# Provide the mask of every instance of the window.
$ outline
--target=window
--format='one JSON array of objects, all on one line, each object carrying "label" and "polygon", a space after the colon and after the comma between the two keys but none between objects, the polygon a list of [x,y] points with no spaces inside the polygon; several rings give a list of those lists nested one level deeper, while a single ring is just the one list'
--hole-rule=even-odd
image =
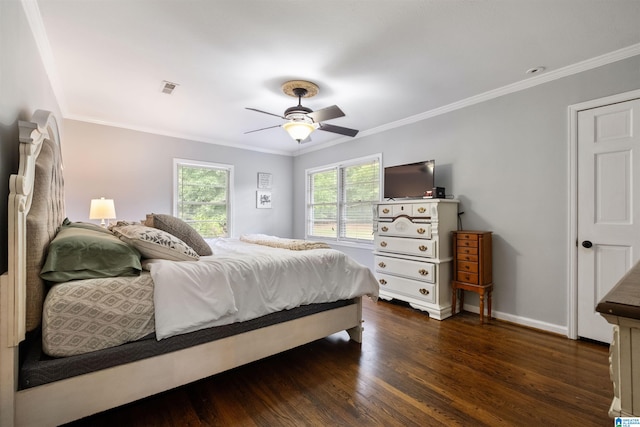
[{"label": "window", "polygon": [[174,159],[174,215],[188,223],[205,238],[222,237],[230,237],[231,202],[230,191],[233,178],[233,166],[186,160]]},{"label": "window", "polygon": [[368,242],[373,240],[373,210],[372,205],[380,201],[380,174],[381,154],[359,159],[338,164],[307,170],[307,237],[311,237],[356,242]]}]

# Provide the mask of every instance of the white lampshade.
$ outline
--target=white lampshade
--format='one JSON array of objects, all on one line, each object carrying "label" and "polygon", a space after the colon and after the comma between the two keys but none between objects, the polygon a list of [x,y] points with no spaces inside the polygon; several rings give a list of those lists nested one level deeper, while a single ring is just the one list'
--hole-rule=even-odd
[{"label": "white lampshade", "polygon": [[99,199],[92,199],[91,201],[89,217],[91,219],[101,219],[101,226],[106,226],[105,219],[112,219],[116,218],[115,206],[113,199],[106,199],[103,197]]},{"label": "white lampshade", "polygon": [[299,143],[307,138],[315,129],[314,124],[301,121],[290,121],[282,125],[282,126],[288,133],[291,137]]}]

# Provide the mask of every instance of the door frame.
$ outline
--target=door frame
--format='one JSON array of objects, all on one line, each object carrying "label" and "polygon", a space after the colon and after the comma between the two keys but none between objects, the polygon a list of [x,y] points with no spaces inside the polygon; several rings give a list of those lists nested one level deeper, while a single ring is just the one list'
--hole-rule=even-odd
[{"label": "door frame", "polygon": [[578,176],[577,160],[578,144],[578,113],[581,111],[640,98],[640,89],[571,105],[568,108],[568,119],[569,127],[568,131],[569,159],[568,177],[569,187],[569,204],[568,208],[569,216],[568,255],[569,260],[568,279],[568,301],[567,336],[571,339],[578,339],[578,219],[578,196],[577,192]]}]

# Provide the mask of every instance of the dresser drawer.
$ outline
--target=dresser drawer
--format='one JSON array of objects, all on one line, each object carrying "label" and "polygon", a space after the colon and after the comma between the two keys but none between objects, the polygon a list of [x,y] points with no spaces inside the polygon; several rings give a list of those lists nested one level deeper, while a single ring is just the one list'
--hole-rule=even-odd
[{"label": "dresser drawer", "polygon": [[472,248],[477,249],[478,247],[478,241],[476,240],[466,240],[458,239],[456,243],[458,248],[462,249],[463,248]]},{"label": "dresser drawer", "polygon": [[477,263],[480,257],[476,254],[469,254],[458,251],[457,258],[458,261],[474,262]]},{"label": "dresser drawer", "polygon": [[412,204],[388,204],[386,205],[378,205],[378,216],[380,217],[389,218],[396,217],[401,215],[412,216]]},{"label": "dresser drawer", "polygon": [[421,203],[413,205],[412,214],[412,216],[415,217],[430,218],[431,216],[431,207],[434,205],[431,203]]},{"label": "dresser drawer", "polygon": [[435,282],[435,265],[430,263],[382,256],[375,256],[375,268],[377,272],[379,272],[401,276],[421,281],[433,283]]},{"label": "dresser drawer", "polygon": [[393,205],[379,205],[378,208],[378,216],[381,217],[393,217]]},{"label": "dresser drawer", "polygon": [[459,261],[457,264],[457,270],[461,272],[478,273],[478,263],[476,262]]},{"label": "dresser drawer", "polygon": [[457,249],[457,254],[458,256],[463,255],[478,255],[478,248],[476,247],[462,247],[458,246]]},{"label": "dresser drawer", "polygon": [[478,234],[473,233],[469,233],[460,232],[456,233],[457,240],[465,240],[478,241]]},{"label": "dresser drawer", "polygon": [[435,292],[435,286],[432,284],[380,273],[376,273],[376,277],[380,285],[380,293],[389,292],[388,296],[395,297],[395,293],[401,296],[406,296],[422,300],[430,303],[434,303],[436,299]]},{"label": "dresser drawer", "polygon": [[415,223],[406,217],[400,217],[391,222],[378,222],[378,231],[379,235],[391,236],[410,237],[430,239],[431,237],[431,224],[427,223]]},{"label": "dresser drawer", "polygon": [[403,238],[376,235],[374,241],[375,249],[379,251],[405,254],[431,258],[436,256],[436,244],[434,240]]},{"label": "dresser drawer", "polygon": [[456,280],[462,282],[473,284],[478,284],[479,282],[479,278],[478,274],[470,273],[469,272],[457,271],[456,273],[455,271]]}]

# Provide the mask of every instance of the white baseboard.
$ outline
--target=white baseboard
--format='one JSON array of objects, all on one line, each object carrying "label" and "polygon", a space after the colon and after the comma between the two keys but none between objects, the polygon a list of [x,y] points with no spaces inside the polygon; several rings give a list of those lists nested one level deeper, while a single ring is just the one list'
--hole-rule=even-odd
[{"label": "white baseboard", "polygon": [[[507,313],[505,313],[493,310],[493,318],[506,321],[520,325],[537,329],[566,336],[568,337],[568,331],[567,326],[557,325]],[[477,306],[465,304],[463,310],[479,314],[479,307]]]}]

